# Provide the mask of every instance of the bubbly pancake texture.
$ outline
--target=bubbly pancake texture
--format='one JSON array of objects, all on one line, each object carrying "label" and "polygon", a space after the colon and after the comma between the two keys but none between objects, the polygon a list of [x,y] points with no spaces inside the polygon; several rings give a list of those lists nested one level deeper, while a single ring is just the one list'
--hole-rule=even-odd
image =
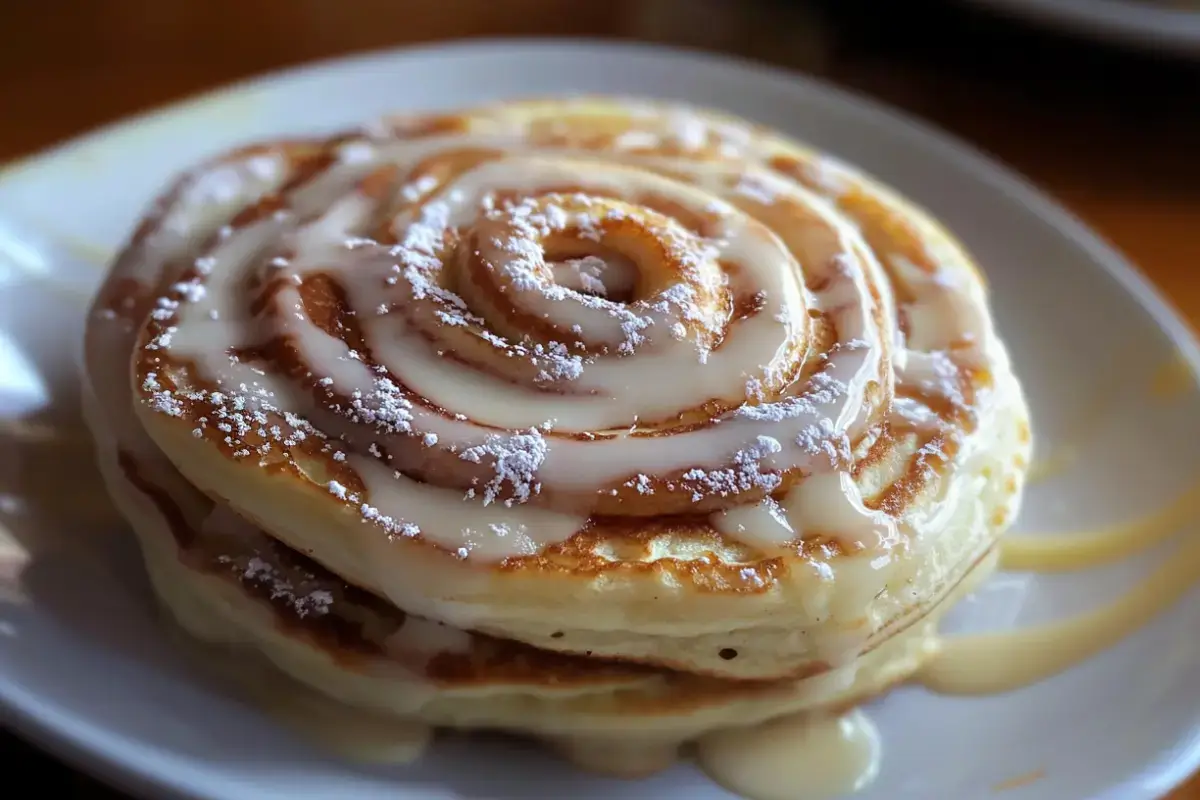
[{"label": "bubbly pancake texture", "polygon": [[[507,697],[514,681],[587,697],[586,712],[566,703],[554,728],[587,729],[618,687],[639,686],[618,713],[651,716],[656,703],[686,707],[692,734],[743,716],[747,696],[766,714],[782,712],[781,695],[887,654],[985,558],[1017,510],[1031,443],[1025,403],[991,319],[984,282],[968,254],[929,216],[866,176],[766,130],[711,112],[647,102],[592,99],[511,103],[450,115],[397,117],[330,139],[264,143],[223,155],[183,176],[160,198],[114,266],[89,323],[87,360],[99,434],[111,438],[110,484],[132,481],[142,506],[192,508],[187,530],[228,527],[243,532],[168,544],[160,523],[133,523],[168,564],[193,578],[158,582],[220,608],[222,601],[280,614],[257,583],[223,577],[215,563],[246,573],[252,557],[287,573],[295,563],[340,607],[403,630],[405,619],[455,632],[469,652],[506,654],[468,659],[482,684]],[[317,634],[228,618],[268,652],[268,629],[294,650]],[[308,662],[284,668],[312,683],[339,685]],[[414,670],[433,698],[449,690],[421,669]],[[505,663],[536,664],[517,681]],[[215,562],[197,542],[221,541]],[[438,724],[467,724],[448,711]]]}]

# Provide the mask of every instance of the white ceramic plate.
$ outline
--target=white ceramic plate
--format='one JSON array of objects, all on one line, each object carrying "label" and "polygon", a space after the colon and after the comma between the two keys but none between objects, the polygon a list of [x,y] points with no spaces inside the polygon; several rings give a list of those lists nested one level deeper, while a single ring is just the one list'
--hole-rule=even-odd
[{"label": "white ceramic plate", "polygon": [[1173,3],[1154,0],[970,0],[977,4],[1060,28],[1071,33],[1133,45],[1157,52],[1169,50],[1178,54],[1200,57],[1200,8],[1194,1]]},{"label": "white ceramic plate", "polygon": [[[131,542],[101,503],[75,417],[74,362],[84,299],[146,202],[173,171],[236,142],[293,131],[335,129],[393,108],[452,106],[514,95],[591,91],[679,98],[724,108],[787,130],[883,177],[935,211],[978,254],[992,282],[998,317],[1030,395],[1043,448],[1065,441],[1079,450],[1071,469],[1032,488],[1021,524],[1025,529],[1068,529],[1140,513],[1176,495],[1200,470],[1200,394],[1192,377],[1200,356],[1181,322],[1121,258],[1032,188],[962,145],[877,105],[793,75],[727,60],[629,45],[493,42],[401,51],[324,64],[236,87],[98,132],[14,168],[0,180],[0,381],[0,520],[40,552],[27,574],[28,600],[0,600],[0,705],[7,722],[86,768],[125,786],[160,796],[260,800],[290,797],[368,798],[678,798],[711,800],[730,797],[686,764],[640,784],[594,778],[512,742],[445,743],[419,765],[392,769],[355,767],[315,752],[256,712],[216,692],[192,672],[163,636]],[[915,688],[894,692],[873,709],[887,744],[880,778],[863,799],[991,798],[998,783],[1037,771],[1041,778],[1004,795],[1012,800],[1156,798],[1200,765],[1200,596],[1194,593],[1172,611],[1113,650],[1047,683],[1010,695],[971,700],[938,698]],[[1120,593],[1156,556],[1135,563],[1064,577],[999,576],[954,614],[954,626],[973,629],[1019,625],[1072,613]],[[1147,391],[1156,371],[1180,351],[1191,366],[1185,387],[1162,399]]]}]

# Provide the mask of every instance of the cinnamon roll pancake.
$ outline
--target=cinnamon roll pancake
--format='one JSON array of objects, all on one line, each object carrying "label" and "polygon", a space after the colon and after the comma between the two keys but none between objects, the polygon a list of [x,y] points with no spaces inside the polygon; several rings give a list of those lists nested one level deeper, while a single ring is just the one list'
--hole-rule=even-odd
[{"label": "cinnamon roll pancake", "polygon": [[904,678],[919,666],[934,620],[992,561],[989,554],[1017,510],[1030,449],[1027,408],[991,318],[984,281],[968,253],[927,214],[865,175],[757,126],[712,112],[635,100],[515,102],[452,114],[395,117],[327,139],[266,142],[222,155],[184,175],[158,199],[114,265],[94,305],[86,342],[92,422],[110,488],[139,534],[159,594],[185,626],[204,637],[248,644],[299,680],[348,703],[446,726],[504,728],[563,738],[635,730],[678,741],[800,709],[842,707]]}]

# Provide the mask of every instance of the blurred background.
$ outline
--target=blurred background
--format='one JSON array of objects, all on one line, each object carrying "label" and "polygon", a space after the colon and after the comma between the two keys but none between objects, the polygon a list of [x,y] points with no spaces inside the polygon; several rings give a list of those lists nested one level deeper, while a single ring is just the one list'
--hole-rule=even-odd
[{"label": "blurred background", "polygon": [[[1023,173],[1123,250],[1194,324],[1200,328],[1200,0],[645,0],[42,0],[0,0],[0,163],[16,159],[96,126],[234,80],[316,59],[381,48],[469,37],[558,36],[633,39],[734,54],[814,75],[898,106],[947,129]],[[83,798],[119,797],[0,732],[0,758],[13,778],[29,771],[42,791]],[[1171,800],[1200,800],[1198,779]]]},{"label": "blurred background", "polygon": [[0,161],[26,154],[105,122],[236,79],[311,60],[378,48],[466,37],[555,35],[637,39],[731,53],[814,74],[880,98],[939,124],[1010,164],[1061,200],[1141,265],[1192,320],[1200,320],[1200,281],[1192,278],[1200,254],[1200,0],[650,0],[49,0],[0,1]]}]

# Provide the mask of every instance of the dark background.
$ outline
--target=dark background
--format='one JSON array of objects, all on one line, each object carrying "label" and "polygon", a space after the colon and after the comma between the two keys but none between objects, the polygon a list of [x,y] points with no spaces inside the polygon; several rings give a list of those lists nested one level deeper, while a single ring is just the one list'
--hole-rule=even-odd
[{"label": "dark background", "polygon": [[[1200,321],[1200,50],[1194,61],[1070,37],[976,10],[961,2],[922,0],[475,0],[80,0],[0,1],[0,162],[14,159],[108,121],[232,80],[318,58],[404,44],[473,36],[556,35],[641,39],[735,53],[813,74],[881,98],[939,124],[1024,173],[1126,252],[1196,326]],[[119,797],[0,732],[0,762],[7,774],[0,796],[17,798],[55,793],[84,798]],[[1171,800],[1200,800],[1200,780],[1194,780]],[[18,791],[13,780],[28,776],[34,790]]]}]

